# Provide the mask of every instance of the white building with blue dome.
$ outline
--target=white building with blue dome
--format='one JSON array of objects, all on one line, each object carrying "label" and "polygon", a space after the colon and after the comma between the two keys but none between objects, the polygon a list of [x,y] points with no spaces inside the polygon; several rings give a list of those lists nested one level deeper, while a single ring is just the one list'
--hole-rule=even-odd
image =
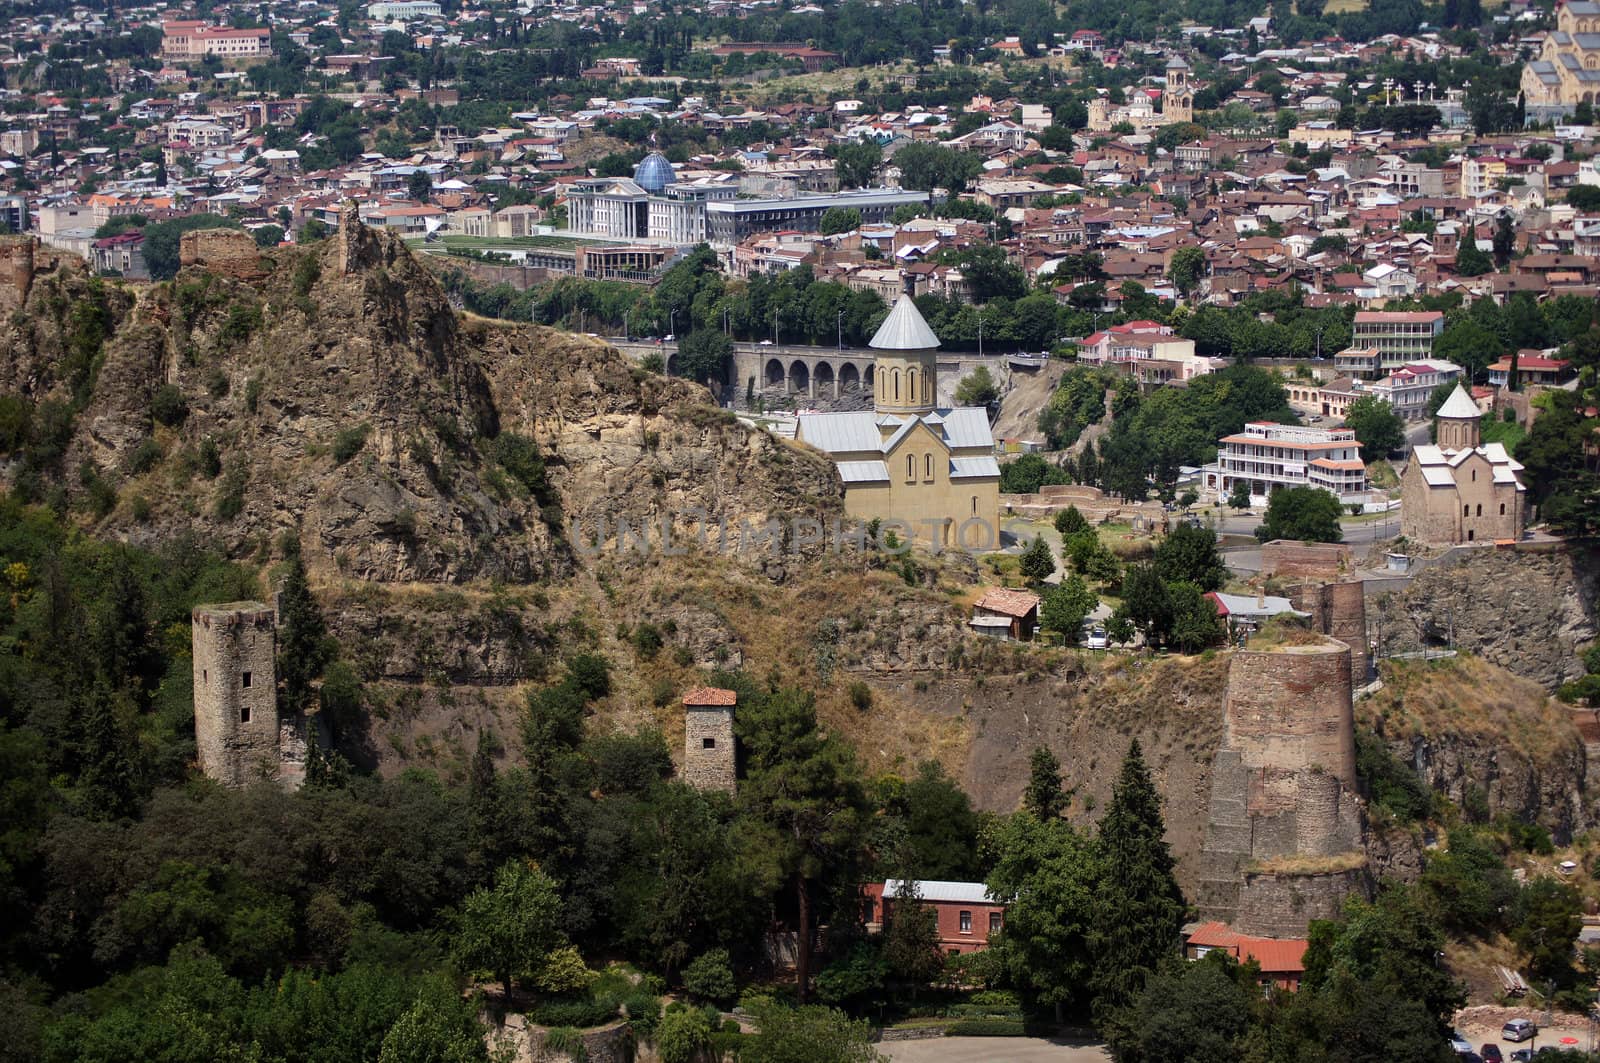
[{"label": "white building with blue dome", "polygon": [[716,200],[732,199],[738,194],[736,184],[678,183],[671,162],[658,152],[651,152],[636,166],[633,177],[590,178],[577,181],[567,193],[568,227],[576,235],[689,246],[708,240],[706,203]]}]

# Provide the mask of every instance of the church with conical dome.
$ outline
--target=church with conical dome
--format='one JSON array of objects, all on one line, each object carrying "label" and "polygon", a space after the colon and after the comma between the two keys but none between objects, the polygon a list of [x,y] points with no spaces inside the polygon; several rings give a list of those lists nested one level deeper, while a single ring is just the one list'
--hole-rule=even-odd
[{"label": "church with conical dome", "polygon": [[1460,383],[1436,413],[1436,444],[1417,446],[1401,479],[1402,495],[1401,532],[1406,538],[1431,545],[1520,540],[1525,528],[1526,490],[1518,475],[1523,469],[1499,442],[1481,443],[1481,411]]},{"label": "church with conical dome", "polygon": [[835,461],[844,484],[847,515],[866,521],[877,520],[924,545],[945,548],[996,549],[999,543],[999,470],[986,410],[978,408],[943,408],[938,405],[937,352],[939,341],[908,294],[902,294],[868,345],[877,352],[874,369],[874,411],[804,414],[799,419],[796,438],[827,453]]}]

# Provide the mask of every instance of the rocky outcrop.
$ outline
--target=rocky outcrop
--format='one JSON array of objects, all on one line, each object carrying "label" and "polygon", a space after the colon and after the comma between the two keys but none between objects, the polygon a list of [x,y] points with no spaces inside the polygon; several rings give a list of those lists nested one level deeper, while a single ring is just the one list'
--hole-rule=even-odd
[{"label": "rocky outcrop", "polygon": [[1600,554],[1585,544],[1525,544],[1517,549],[1461,548],[1418,574],[1403,592],[1377,595],[1369,604],[1369,631],[1386,656],[1449,643],[1550,689],[1584,674],[1578,653],[1597,636],[1596,604],[1600,597]]},{"label": "rocky outcrop", "polygon": [[[538,327],[462,319],[433,276],[397,239],[346,218],[338,234],[318,244],[263,253],[226,230],[186,234],[177,280],[143,289],[102,282],[67,269],[35,278],[25,309],[0,326],[0,388],[31,400],[80,398],[81,408],[54,473],[69,492],[84,490],[78,468],[90,464],[116,485],[122,502],[100,520],[100,531],[139,541],[164,541],[188,531],[228,545],[236,554],[266,555],[282,533],[298,534],[314,574],[392,583],[522,582],[571,574],[584,563],[569,536],[569,518],[600,516],[658,525],[694,513],[737,527],[795,513],[827,519],[841,510],[842,486],[823,457],[743,425],[712,407],[704,388],[637,370],[607,344]],[[774,578],[787,576],[792,558],[751,558]],[[505,444],[511,436],[536,442],[539,454]]]}]

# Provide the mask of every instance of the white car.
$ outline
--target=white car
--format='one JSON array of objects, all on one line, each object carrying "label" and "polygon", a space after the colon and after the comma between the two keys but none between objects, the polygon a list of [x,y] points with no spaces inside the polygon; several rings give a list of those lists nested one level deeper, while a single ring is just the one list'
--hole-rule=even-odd
[{"label": "white car", "polygon": [[770,346],[774,345],[772,341],[767,339],[763,339],[759,341],[758,345],[763,346]]},{"label": "white car", "polygon": [[1104,628],[1096,627],[1091,630],[1086,637],[1085,642],[1086,647],[1090,649],[1103,650],[1108,648],[1108,637]]}]

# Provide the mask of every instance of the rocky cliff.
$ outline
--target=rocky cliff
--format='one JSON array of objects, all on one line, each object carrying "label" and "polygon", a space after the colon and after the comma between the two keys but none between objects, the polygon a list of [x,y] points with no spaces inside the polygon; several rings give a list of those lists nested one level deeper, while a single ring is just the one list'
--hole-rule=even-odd
[{"label": "rocky cliff", "polygon": [[1585,544],[1540,544],[1538,549],[1465,548],[1447,555],[1443,562],[1420,572],[1403,592],[1382,594],[1369,602],[1368,634],[1381,642],[1381,651],[1388,655],[1453,644],[1549,689],[1584,674],[1579,652],[1597,637],[1596,605],[1600,598],[1600,552]]},{"label": "rocky cliff", "polygon": [[96,532],[155,542],[187,530],[226,544],[236,556],[268,556],[279,533],[298,532],[314,572],[366,581],[460,583],[480,579],[522,581],[570,575],[577,565],[568,518],[627,518],[636,525],[693,509],[736,524],[801,512],[826,517],[838,511],[843,492],[830,465],[818,455],[746,428],[713,408],[699,386],[638,371],[606,344],[542,328],[466,319],[452,310],[434,277],[393,237],[351,223],[322,243],[261,254],[242,233],[187,234],[181,271],[173,283],[127,288],[67,268],[37,279],[23,307],[0,328],[0,387],[31,402],[78,409],[58,458],[33,463],[92,511]]}]

